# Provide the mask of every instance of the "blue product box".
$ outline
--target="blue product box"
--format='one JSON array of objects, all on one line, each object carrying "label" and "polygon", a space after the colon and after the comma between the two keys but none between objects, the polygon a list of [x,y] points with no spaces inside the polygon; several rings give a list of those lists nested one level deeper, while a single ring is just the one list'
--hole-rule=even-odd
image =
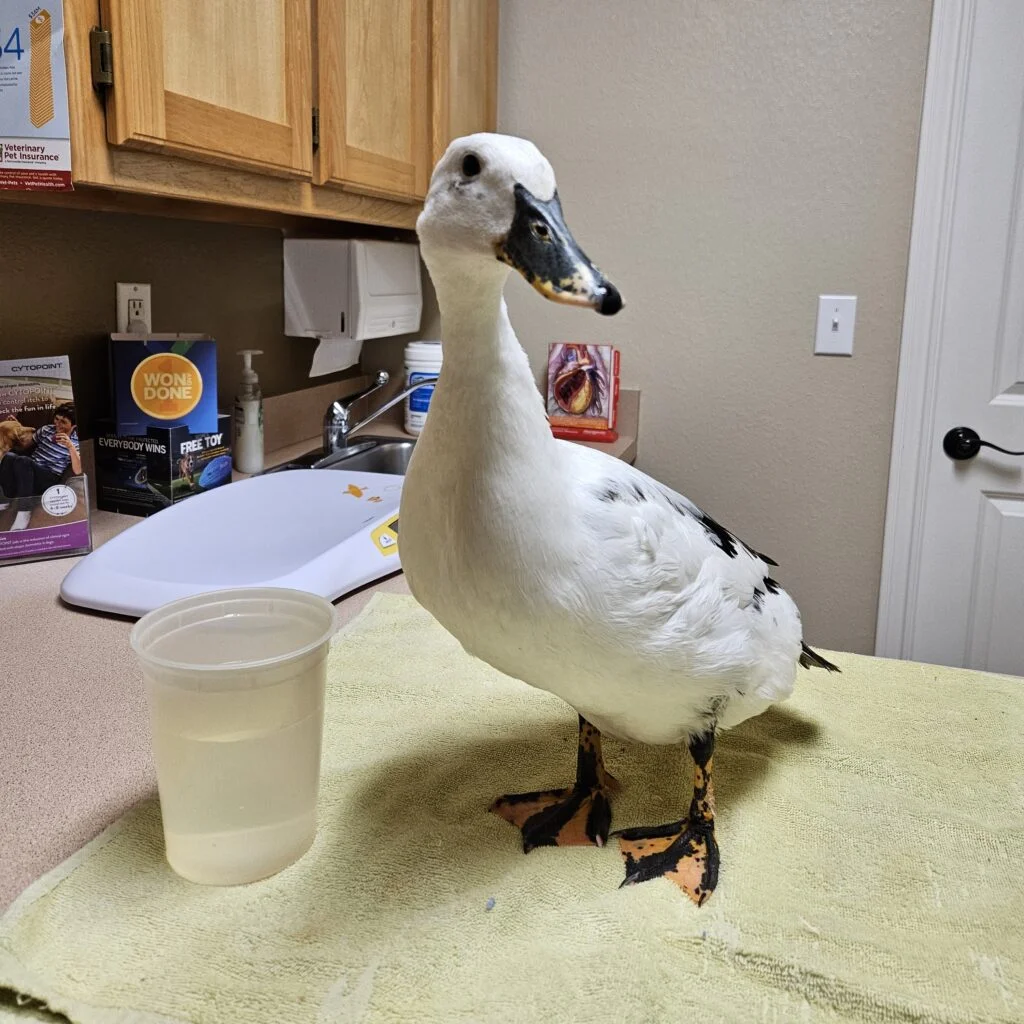
[{"label": "blue product box", "polygon": [[183,427],[193,434],[214,433],[218,430],[216,357],[216,342],[205,335],[181,334],[113,334],[110,341],[112,395],[116,433],[125,436],[145,435],[150,427],[172,428]]},{"label": "blue product box", "polygon": [[94,440],[97,505],[101,510],[146,516],[187,498],[231,481],[230,416],[221,414],[216,433],[192,433],[185,428],[150,427],[143,436],[119,435],[110,420],[96,423]]}]

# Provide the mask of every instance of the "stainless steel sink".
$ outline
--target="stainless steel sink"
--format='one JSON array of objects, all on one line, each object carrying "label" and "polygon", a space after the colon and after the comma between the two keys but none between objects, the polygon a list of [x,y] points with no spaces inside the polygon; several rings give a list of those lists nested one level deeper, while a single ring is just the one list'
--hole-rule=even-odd
[{"label": "stainless steel sink", "polygon": [[383,436],[363,436],[353,439],[352,444],[326,455],[322,449],[317,449],[266,472],[276,472],[302,468],[345,470],[405,475],[415,445],[415,441]]},{"label": "stainless steel sink", "polygon": [[405,475],[413,450],[415,441],[389,440],[352,454],[332,462],[323,468]]}]

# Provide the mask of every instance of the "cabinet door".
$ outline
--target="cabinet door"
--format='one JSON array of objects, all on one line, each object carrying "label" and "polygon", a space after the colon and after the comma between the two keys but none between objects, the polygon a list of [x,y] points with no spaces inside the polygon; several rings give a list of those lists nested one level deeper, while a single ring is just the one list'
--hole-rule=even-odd
[{"label": "cabinet door", "polygon": [[210,162],[252,168],[269,174],[308,177],[312,169],[311,0],[102,0],[103,24],[112,34],[114,84],[108,92],[108,141],[113,144],[175,153]]},{"label": "cabinet door", "polygon": [[428,0],[319,0],[317,26],[320,129],[318,182],[341,185],[355,191],[413,200],[424,198],[429,178],[429,66],[430,26]]},{"label": "cabinet door", "polygon": [[497,107],[498,0],[433,0],[432,29],[432,56],[433,98],[432,139],[433,161],[438,160],[452,139],[479,131],[495,131]]}]

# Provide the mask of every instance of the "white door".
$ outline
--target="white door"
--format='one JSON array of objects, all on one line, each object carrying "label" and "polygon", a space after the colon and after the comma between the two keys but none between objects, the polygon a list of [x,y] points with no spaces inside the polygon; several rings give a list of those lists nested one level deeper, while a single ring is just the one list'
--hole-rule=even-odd
[{"label": "white door", "polygon": [[877,654],[1024,675],[1024,458],[1005,455],[984,447],[973,458],[951,459],[943,449],[943,438],[953,428],[968,427],[985,441],[1024,452],[1024,16],[1023,0],[936,0],[921,142],[887,518]]}]

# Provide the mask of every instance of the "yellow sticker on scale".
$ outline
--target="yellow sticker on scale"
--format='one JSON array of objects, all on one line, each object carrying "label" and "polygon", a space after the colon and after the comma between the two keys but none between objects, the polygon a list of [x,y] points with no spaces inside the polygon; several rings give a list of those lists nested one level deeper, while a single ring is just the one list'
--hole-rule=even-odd
[{"label": "yellow sticker on scale", "polygon": [[398,553],[398,532],[399,516],[396,515],[389,520],[381,524],[371,532],[371,538],[381,554],[386,556]]}]

